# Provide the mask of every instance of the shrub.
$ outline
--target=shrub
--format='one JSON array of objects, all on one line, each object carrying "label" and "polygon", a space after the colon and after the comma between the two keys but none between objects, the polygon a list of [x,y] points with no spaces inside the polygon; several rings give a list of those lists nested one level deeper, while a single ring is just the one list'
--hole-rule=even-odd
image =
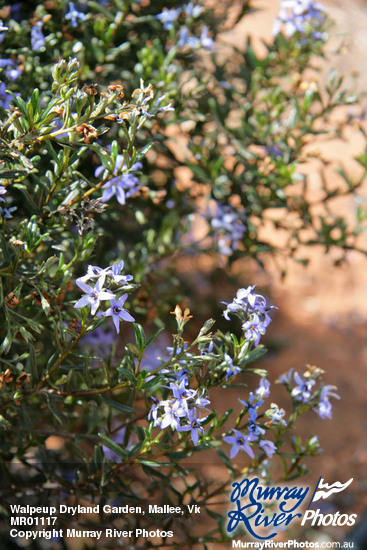
[{"label": "shrub", "polygon": [[[342,133],[345,122],[332,130],[330,120],[336,108],[357,101],[342,86],[342,80],[333,71],[325,89],[308,75],[315,57],[323,55],[329,24],[326,14],[317,4],[301,17],[282,9],[264,58],[257,57],[249,39],[243,52],[232,46],[229,58],[222,54],[220,32],[226,29],[229,6],[205,8],[199,4],[119,0],[105,2],[51,0],[3,6],[1,81],[1,300],[4,313],[1,323],[1,448],[5,504],[18,502],[23,486],[32,504],[80,502],[146,506],[154,502],[180,506],[199,503],[216,525],[205,536],[189,528],[189,512],[124,516],[125,529],[174,531],[173,543],[162,534],[165,544],[229,541],[224,517],[211,510],[212,497],[224,494],[242,469],[231,460],[242,450],[248,458],[247,474],[260,473],[270,483],[272,458],[280,457],[285,480],[305,473],[304,457],[319,454],[318,438],[312,435],[306,442],[289,435],[299,415],[313,410],[322,418],[331,418],[331,397],[338,397],[333,386],[320,384],[322,369],[310,368],[303,375],[292,371],[280,379],[290,397],[291,413],[265,401],[271,393],[266,371],[252,365],[266,351],[260,341],[270,324],[272,309],[252,285],[241,289],[225,309],[220,331],[211,319],[184,332],[191,315],[177,304],[187,299],[200,317],[199,290],[179,264],[183,258],[209,255],[213,265],[224,265],[230,274],[232,262],[253,258],[261,264],[267,255],[280,259],[291,257],[306,264],[303,245],[319,245],[340,250],[340,262],[347,250],[357,249],[365,213],[360,205],[354,228],[328,207],[336,197],[357,192],[363,178],[352,182],[344,173],[345,189],[329,190],[325,184],[319,206],[305,192],[309,181],[298,169],[307,158],[305,146],[314,135]],[[196,453],[216,451],[226,468],[228,479],[216,484],[195,471]],[[242,404],[219,415],[211,404],[210,390],[238,386]],[[233,5],[232,26],[248,13],[250,4],[242,1]],[[264,224],[270,224],[278,244],[261,236]],[[52,434],[66,441],[57,451],[49,448]],[[256,389],[249,393],[246,376],[261,377]],[[118,513],[108,517],[109,525],[118,525]],[[177,329],[172,328],[168,313],[175,314]],[[365,153],[357,159],[366,169]],[[236,316],[241,324],[230,328]]]}]

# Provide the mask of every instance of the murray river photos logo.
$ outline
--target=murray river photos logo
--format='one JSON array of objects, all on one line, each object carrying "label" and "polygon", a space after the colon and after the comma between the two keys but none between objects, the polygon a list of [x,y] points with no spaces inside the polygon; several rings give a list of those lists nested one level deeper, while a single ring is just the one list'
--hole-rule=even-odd
[{"label": "murray river photos logo", "polygon": [[337,512],[333,514],[321,514],[320,509],[310,511],[311,504],[321,499],[326,499],[331,495],[345,490],[352,482],[353,478],[344,483],[339,482],[329,485],[320,477],[316,487],[309,501],[307,510],[303,511],[311,492],[310,487],[281,485],[272,487],[268,486],[261,486],[259,478],[244,479],[240,482],[232,483],[233,488],[230,499],[235,508],[228,512],[227,532],[231,533],[241,526],[253,537],[260,540],[265,540],[273,538],[282,530],[297,518],[301,518],[301,525],[317,526],[324,525],[342,526],[344,525],[353,526],[356,520],[357,514],[341,514]]}]

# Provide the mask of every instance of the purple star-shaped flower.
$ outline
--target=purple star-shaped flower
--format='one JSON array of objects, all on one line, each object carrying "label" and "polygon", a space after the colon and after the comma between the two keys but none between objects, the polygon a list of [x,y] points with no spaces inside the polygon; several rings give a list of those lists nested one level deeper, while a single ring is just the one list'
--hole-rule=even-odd
[{"label": "purple star-shaped flower", "polygon": [[244,451],[252,458],[254,458],[254,453],[249,444],[248,443],[257,439],[257,437],[252,435],[252,434],[245,436],[238,430],[232,429],[235,434],[234,436],[226,436],[222,439],[227,443],[233,446],[231,450],[230,457],[231,459],[235,457],[240,450]]},{"label": "purple star-shaped flower", "polygon": [[239,366],[235,366],[233,363],[233,359],[227,354],[225,354],[224,357],[226,361],[227,366],[228,365],[226,374],[226,378],[227,380],[230,376],[239,374],[241,372],[241,368]]},{"label": "purple star-shaped flower", "polygon": [[10,102],[12,98],[6,91],[6,86],[4,82],[0,82],[0,106],[4,109],[10,109]]},{"label": "purple star-shaped flower", "polygon": [[283,417],[285,416],[285,411],[284,409],[280,409],[279,406],[272,402],[270,412],[271,410],[271,418],[273,423],[280,423],[284,425],[285,426],[287,426],[287,424]]},{"label": "purple star-shaped flower", "polygon": [[212,37],[209,36],[208,32],[208,28],[209,27],[205,26],[202,28],[201,37],[200,35],[201,46],[205,49],[212,51],[214,46],[214,41]]},{"label": "purple star-shaped flower", "polygon": [[18,208],[15,206],[7,208],[0,208],[0,215],[3,217],[8,219],[13,218],[12,213]]},{"label": "purple star-shaped flower", "polygon": [[183,431],[187,431],[191,430],[191,439],[195,446],[198,444],[199,436],[200,432],[204,432],[204,428],[203,428],[200,423],[205,419],[198,419],[197,417],[197,413],[196,409],[189,411],[189,416],[190,424],[181,427],[182,432]]},{"label": "purple star-shaped flower", "polygon": [[262,440],[259,444],[260,448],[265,452],[268,458],[271,458],[275,453],[277,448],[274,443],[268,440]]},{"label": "purple star-shaped flower", "polygon": [[110,307],[102,314],[104,317],[111,316],[116,329],[117,333],[119,333],[120,325],[120,319],[129,322],[134,322],[135,320],[130,314],[127,310],[122,307],[127,299],[127,293],[125,293],[117,301],[113,298],[111,301]]},{"label": "purple star-shaped flower", "polygon": [[121,275],[121,271],[122,271],[124,266],[124,262],[122,259],[118,264],[114,263],[108,270],[107,274],[111,276],[114,282],[119,283],[125,284],[133,279],[133,275]]},{"label": "purple star-shaped flower", "polygon": [[312,409],[323,419],[328,418],[332,419],[332,405],[329,399],[331,396],[340,400],[340,396],[334,392],[337,388],[331,385],[325,385],[321,391],[320,400],[317,408]]},{"label": "purple star-shaped flower", "polygon": [[74,308],[81,308],[90,305],[91,307],[91,314],[94,316],[100,304],[100,301],[113,299],[116,296],[111,291],[103,288],[103,282],[100,278],[94,287],[91,286],[79,280],[76,281],[77,285],[86,293],[78,300],[74,306]]},{"label": "purple star-shaped flower", "polygon": [[298,386],[294,387],[290,395],[296,399],[296,400],[301,401],[305,403],[311,398],[311,389],[315,384],[315,380],[308,380],[300,376],[298,372],[294,372],[294,379]]},{"label": "purple star-shaped flower", "polygon": [[106,277],[109,273],[110,268],[102,268],[98,266],[88,265],[87,272],[87,274],[83,276],[76,279],[76,282],[79,286],[79,282],[85,283],[89,280],[98,277],[101,282],[101,287],[103,286]]},{"label": "purple star-shaped flower", "polygon": [[186,388],[186,380],[182,379],[178,386],[174,383],[170,383],[170,389],[172,390],[174,398],[178,400],[181,406],[183,406],[187,411],[188,407],[187,404],[187,400],[192,399],[196,396],[197,390]]},{"label": "purple star-shaped flower", "polygon": [[180,418],[187,415],[186,413],[178,401],[176,401],[171,405],[170,403],[165,406],[165,413],[161,421],[161,429],[164,429],[169,426],[173,429],[175,429],[180,432],[182,428],[180,424]]},{"label": "purple star-shaped flower", "polygon": [[270,382],[265,378],[261,378],[259,385],[259,387],[255,390],[255,394],[258,399],[262,399],[267,398],[270,394]]},{"label": "purple star-shaped flower", "polygon": [[257,438],[265,433],[265,430],[256,424],[257,415],[256,410],[252,408],[252,409],[249,410],[250,417],[248,431]]},{"label": "purple star-shaped flower", "polygon": [[36,22],[36,24],[32,27],[31,32],[31,46],[33,51],[37,52],[44,48],[45,46],[45,38],[42,31],[43,22],[41,20]]},{"label": "purple star-shaped flower", "polygon": [[176,8],[169,9],[165,8],[161,13],[156,15],[155,17],[163,24],[164,29],[169,30],[173,28],[173,24],[178,18],[182,10],[183,9],[179,8],[175,9]]},{"label": "purple star-shaped flower", "polygon": [[86,16],[83,12],[77,11],[77,10],[74,3],[70,2],[69,4],[68,11],[65,16],[65,19],[70,20],[71,22],[72,27],[77,27],[77,20],[85,21],[86,20]]},{"label": "purple star-shaped flower", "polygon": [[288,372],[280,376],[279,375],[278,381],[279,383],[286,384],[290,384],[292,379],[294,369],[292,367]]},{"label": "purple star-shaped flower", "polygon": [[252,319],[243,323],[242,327],[245,333],[245,338],[248,340],[253,340],[255,347],[259,345],[261,335],[265,334],[266,330],[262,322],[257,314],[253,314]]},{"label": "purple star-shaped flower", "polygon": [[[126,199],[138,193],[139,191],[140,183],[138,179],[134,174],[126,173],[119,174],[119,172],[126,168],[126,164],[124,164],[124,159],[123,155],[117,155],[113,171],[114,177],[102,186],[103,191],[102,198],[102,202],[106,202],[115,195],[118,201],[121,205],[125,205]],[[95,171],[95,176],[98,177],[104,172],[104,166],[99,166]],[[138,162],[131,166],[131,170],[138,170],[142,168],[142,164]]]}]

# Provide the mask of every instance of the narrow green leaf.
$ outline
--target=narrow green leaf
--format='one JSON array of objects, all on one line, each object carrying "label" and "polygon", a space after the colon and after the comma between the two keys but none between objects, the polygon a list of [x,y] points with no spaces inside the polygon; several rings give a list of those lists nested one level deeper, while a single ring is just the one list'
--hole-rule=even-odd
[{"label": "narrow green leaf", "polygon": [[98,433],[98,435],[103,442],[107,447],[113,451],[120,457],[124,460],[128,457],[128,453],[125,451],[116,443],[104,434],[100,433]]},{"label": "narrow green leaf", "polygon": [[151,142],[146,145],[137,153],[136,157],[136,161],[140,161],[141,159],[145,157],[145,156],[153,145],[153,143]]},{"label": "narrow green leaf", "polygon": [[164,327],[161,327],[153,334],[146,343],[146,347],[148,347],[152,341],[156,339],[159,334],[164,330]]},{"label": "narrow green leaf", "polygon": [[144,331],[141,325],[137,323],[133,323],[134,328],[135,332],[135,336],[137,347],[140,353],[141,354],[144,350],[146,346],[146,342],[145,335]]},{"label": "narrow green leaf", "polygon": [[117,369],[119,373],[120,374],[125,377],[135,386],[137,385],[137,380],[131,371],[121,366],[120,365]]},{"label": "narrow green leaf", "polygon": [[104,402],[113,408],[125,414],[131,414],[136,413],[134,409],[128,406],[115,401],[108,397],[104,395],[101,396]]},{"label": "narrow green leaf", "polygon": [[142,468],[145,473],[150,477],[156,477],[163,480],[168,481],[169,478],[157,470],[156,470],[149,466],[143,463],[142,464]]}]

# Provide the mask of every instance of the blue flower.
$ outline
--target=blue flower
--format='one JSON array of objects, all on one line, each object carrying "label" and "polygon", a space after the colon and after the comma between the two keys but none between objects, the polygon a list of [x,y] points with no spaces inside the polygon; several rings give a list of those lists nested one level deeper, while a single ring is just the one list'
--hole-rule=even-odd
[{"label": "blue flower", "polygon": [[194,48],[200,44],[200,39],[196,37],[192,36],[189,35],[189,31],[187,27],[183,26],[180,30],[179,35],[179,41],[178,39],[177,44],[180,48],[181,47],[187,46],[191,48]]},{"label": "blue flower", "polygon": [[241,368],[233,364],[233,359],[227,354],[224,355],[225,360],[225,364],[229,366],[227,366],[226,379],[227,379],[231,376],[239,374],[241,372]]},{"label": "blue flower", "polygon": [[279,375],[278,382],[287,385],[291,383],[292,378],[294,369],[292,367],[288,372],[280,376]]},{"label": "blue flower", "polygon": [[93,287],[79,280],[76,281],[77,284],[85,294],[78,300],[74,306],[74,308],[81,308],[90,305],[91,307],[91,314],[94,316],[100,304],[100,301],[113,299],[116,296],[111,291],[103,288],[103,283],[102,279],[98,279],[97,284]]},{"label": "blue flower", "polygon": [[248,401],[244,401],[240,399],[238,399],[239,402],[245,406],[245,407],[248,411],[257,409],[262,405],[264,401],[262,400],[257,400],[253,392],[250,392]]},{"label": "blue flower", "polygon": [[259,344],[261,336],[265,334],[266,328],[262,322],[257,314],[254,314],[250,320],[245,322],[242,326],[244,333],[246,339],[254,342],[255,348]]},{"label": "blue flower", "polygon": [[165,9],[159,14],[155,16],[162,24],[163,22],[163,27],[168,30],[172,29],[173,28],[173,24],[178,18],[181,13],[182,9],[180,8],[173,8],[171,9]]},{"label": "blue flower", "polygon": [[122,260],[118,263],[119,264],[115,263],[109,268],[107,268],[107,275],[110,275],[115,283],[119,283],[125,285],[133,279],[133,275],[122,275],[121,273],[123,269],[124,265],[124,261]]},{"label": "blue flower", "polygon": [[[194,444],[197,445],[200,433],[205,430],[201,425],[204,418],[197,418],[197,409],[205,409],[206,405],[210,404],[209,400],[203,397],[204,390],[200,396],[197,390],[193,390],[187,387],[187,373],[180,379],[179,384],[175,383],[171,383],[169,387],[172,391],[173,395],[171,399],[163,401],[159,401],[153,398],[154,403],[148,415],[148,419],[154,420],[154,426],[159,426],[162,430],[169,426],[179,432],[191,431],[191,438]],[[163,406],[165,412],[160,415],[160,411]]]},{"label": "blue flower", "polygon": [[42,21],[37,21],[35,25],[32,27],[31,32],[31,46],[33,51],[37,52],[44,48],[46,43],[45,38],[43,34],[42,29],[43,24]]},{"label": "blue flower", "polygon": [[111,316],[116,329],[116,332],[119,333],[120,327],[120,319],[129,322],[134,322],[135,320],[130,314],[127,310],[122,307],[127,299],[127,293],[125,293],[117,301],[113,298],[111,299],[110,306],[106,311],[100,314],[105,317]]},{"label": "blue flower", "polygon": [[152,396],[153,403],[154,403],[150,410],[148,414],[148,420],[154,419],[154,425],[160,425],[160,419],[158,419],[159,408],[161,405],[161,404],[158,399],[157,399]]},{"label": "blue flower", "polygon": [[160,112],[165,112],[174,111],[174,108],[173,108],[171,103],[168,104],[164,106],[160,106],[161,103],[166,97],[165,93],[164,95],[160,96],[155,102],[153,106],[154,108],[158,108],[157,110]]},{"label": "blue flower", "polygon": [[202,390],[202,394],[201,395],[197,395],[195,399],[195,406],[198,408],[203,408],[207,410],[209,410],[205,408],[207,407],[205,406],[210,404],[210,401],[204,397],[204,394],[205,390]]},{"label": "blue flower", "polygon": [[189,411],[189,424],[181,427],[181,431],[187,431],[191,430],[191,439],[195,446],[198,444],[199,435],[204,431],[204,428],[203,428],[200,423],[205,419],[198,419],[197,417],[197,413],[196,409],[194,409]]},{"label": "blue flower", "polygon": [[13,217],[11,213],[18,209],[17,208],[16,206],[12,206],[14,207],[4,208],[0,208],[0,215],[5,218],[9,219]]},{"label": "blue flower", "polygon": [[70,20],[71,22],[72,27],[77,27],[78,23],[77,24],[77,20],[85,21],[87,17],[83,12],[79,12],[76,8],[74,3],[70,2],[68,7],[68,11],[65,16],[65,19]]},{"label": "blue flower", "polygon": [[223,314],[226,319],[230,320],[230,314],[232,313],[237,315],[240,319],[244,321],[242,327],[245,334],[245,338],[249,341],[253,341],[256,347],[258,345],[262,334],[265,334],[267,327],[271,321],[268,311],[274,308],[274,306],[267,306],[265,298],[263,296],[254,293],[255,286],[249,286],[249,287],[238,290],[235,298],[232,303],[223,302],[227,307]]},{"label": "blue flower", "polygon": [[[114,177],[102,186],[103,191],[102,198],[102,202],[107,202],[112,196],[116,195],[117,200],[121,205],[125,205],[126,199],[139,193],[140,187],[140,183],[137,177],[130,173],[126,173],[119,174],[119,172],[127,168],[122,155],[117,155],[113,171]],[[131,170],[138,170],[142,168],[142,164],[138,162],[132,165]],[[100,166],[95,171],[95,176],[97,177],[104,171],[104,167]]]},{"label": "blue flower", "polygon": [[336,386],[326,385],[321,388],[320,400],[317,407],[313,409],[322,419],[328,418],[332,419],[332,405],[329,399],[333,397],[337,399],[341,399],[339,395],[335,393]]},{"label": "blue flower", "polygon": [[186,416],[186,412],[179,402],[180,401],[176,401],[167,404],[164,408],[164,414],[160,422],[161,429],[164,429],[169,426],[173,429],[175,429],[180,432],[182,428],[180,422],[180,418],[181,418]]},{"label": "blue flower", "polygon": [[[185,381],[185,385],[188,385],[188,377],[189,371],[185,368],[183,369],[178,371],[174,373],[174,375],[178,383],[182,383],[181,382],[183,379]],[[186,362],[183,360],[178,362],[183,364]],[[167,373],[169,372],[165,369],[161,371]],[[169,346],[165,349],[169,350]],[[187,354],[187,356],[191,355],[193,354]]]},{"label": "blue flower", "polygon": [[5,32],[3,32],[8,30],[8,27],[4,26],[2,21],[0,18],[0,43],[2,42],[5,37]]},{"label": "blue flower", "polygon": [[261,378],[259,385],[259,387],[255,390],[255,394],[257,398],[262,399],[269,397],[270,393],[270,382],[265,378]]},{"label": "blue flower", "polygon": [[250,434],[254,435],[254,436],[258,437],[264,434],[265,430],[256,424],[257,414],[255,409],[251,408],[249,411],[250,417],[248,431],[249,429]]},{"label": "blue flower", "polygon": [[294,375],[294,379],[298,386],[294,387],[290,395],[297,400],[306,403],[310,400],[312,387],[316,384],[315,380],[310,379],[306,379],[295,371]]},{"label": "blue flower", "polygon": [[271,423],[279,423],[285,425],[283,426],[287,426],[287,424],[283,417],[285,416],[285,411],[284,409],[280,409],[279,406],[274,403],[272,403],[270,408],[267,414],[270,414],[271,418]]},{"label": "blue flower", "polygon": [[15,66],[15,64],[13,60],[9,58],[4,59],[0,60],[0,68],[5,68],[4,73],[9,80],[15,80],[20,76],[22,72],[19,68]]},{"label": "blue flower", "polygon": [[285,34],[289,37],[297,33],[303,36],[310,37],[314,39],[324,40],[323,34],[318,30],[325,19],[325,9],[320,3],[313,0],[281,0],[281,7],[277,17],[274,22],[273,33],[276,36],[281,30],[283,24],[285,27]]},{"label": "blue flower", "polygon": [[186,411],[188,411],[188,406],[187,401],[192,399],[197,395],[197,390],[190,389],[186,388],[186,378],[182,378],[178,386],[174,383],[170,383],[170,389],[172,390],[173,396]]},{"label": "blue flower", "polygon": [[275,453],[277,449],[277,448],[274,443],[268,440],[261,440],[259,444],[260,448],[265,452],[268,458],[271,458]]},{"label": "blue flower", "polygon": [[266,146],[265,149],[266,153],[269,155],[276,157],[281,157],[283,154],[282,150],[277,146],[276,145],[272,145],[270,146]]},{"label": "blue flower", "polygon": [[12,98],[6,91],[6,86],[4,82],[0,82],[0,106],[4,109],[10,109],[10,102]]},{"label": "blue flower", "polygon": [[233,251],[238,250],[240,242],[243,238],[246,231],[246,215],[244,210],[238,210],[230,205],[221,206],[220,204],[217,204],[216,214],[211,219],[210,223],[216,237],[218,237],[218,247],[221,254],[228,256],[232,255]]},{"label": "blue flower", "polygon": [[209,36],[208,31],[208,26],[203,26],[200,38],[201,46],[205,49],[212,51],[214,46],[214,41],[212,37]]},{"label": "blue flower", "polygon": [[204,10],[205,12],[204,7],[203,7],[199,5],[195,5],[194,3],[190,1],[184,8],[185,12],[188,17],[197,18]]},{"label": "blue flower", "polygon": [[103,286],[105,280],[107,275],[109,275],[111,267],[106,268],[102,268],[98,266],[88,265],[87,271],[86,275],[83,276],[76,279],[76,282],[79,286],[79,282],[86,283],[88,280],[97,278],[101,280],[101,286]]},{"label": "blue flower", "polygon": [[232,446],[230,457],[231,459],[235,457],[240,450],[244,451],[252,458],[254,458],[254,453],[249,444],[251,442],[258,439],[252,435],[243,435],[239,430],[233,429],[235,436],[227,436],[223,437],[224,441]]},{"label": "blue flower", "polygon": [[7,193],[7,190],[5,186],[0,185],[0,199],[1,202],[5,202],[5,199],[1,197],[1,195],[3,195]]}]

